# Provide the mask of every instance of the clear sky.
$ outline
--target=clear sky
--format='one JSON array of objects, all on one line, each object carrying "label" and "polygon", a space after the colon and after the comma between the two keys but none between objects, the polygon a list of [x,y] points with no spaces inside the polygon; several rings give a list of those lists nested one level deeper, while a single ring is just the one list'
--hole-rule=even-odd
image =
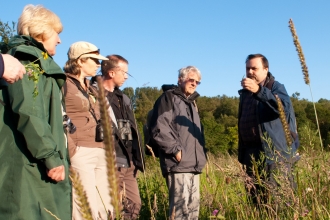
[{"label": "clear sky", "polygon": [[330,99],[330,70],[328,66],[330,59],[330,12],[330,1],[326,0],[313,1],[303,0],[254,1],[240,0],[204,0],[168,0],[164,1],[150,0],[123,0],[119,1],[105,0],[95,1],[59,0],[55,1],[45,0],[13,0],[0,3],[0,19],[4,22],[17,21],[25,4],[41,4],[53,11],[60,17],[64,27],[63,31],[60,35],[62,42],[57,48],[57,52],[53,59],[62,67],[66,63],[68,47],[76,41],[88,41],[99,47],[102,55],[118,54],[124,56],[129,62],[129,72],[135,79],[129,78],[123,87],[137,87],[148,86],[160,88],[162,84],[177,84],[177,70],[188,65],[193,65],[200,69],[202,76],[202,84],[196,89],[201,95],[210,97],[219,95],[238,96],[237,92],[240,88],[240,81],[245,72],[245,60],[248,54],[255,53],[262,53],[268,58],[270,65],[270,70],[278,81],[285,85],[289,95],[299,91],[301,98],[311,99],[310,89],[304,82],[300,65],[288,25],[289,18],[293,19],[305,56],[309,70],[314,102],[321,98]]}]

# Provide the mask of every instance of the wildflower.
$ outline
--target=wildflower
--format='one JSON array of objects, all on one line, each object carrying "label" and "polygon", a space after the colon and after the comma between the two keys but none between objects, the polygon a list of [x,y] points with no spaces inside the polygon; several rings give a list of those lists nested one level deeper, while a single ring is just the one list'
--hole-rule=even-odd
[{"label": "wildflower", "polygon": [[215,209],[212,213],[213,216],[216,216],[218,214],[219,210]]},{"label": "wildflower", "polygon": [[48,59],[48,55],[47,52],[41,52],[41,54],[42,56],[37,59],[34,61],[29,63],[24,66],[26,70],[28,78],[28,79],[33,81],[35,86],[34,87],[33,96],[34,98],[39,94],[37,85],[39,81],[39,76],[44,73],[44,71],[39,65],[39,64],[34,63],[39,60],[40,60],[41,57],[45,60]]}]

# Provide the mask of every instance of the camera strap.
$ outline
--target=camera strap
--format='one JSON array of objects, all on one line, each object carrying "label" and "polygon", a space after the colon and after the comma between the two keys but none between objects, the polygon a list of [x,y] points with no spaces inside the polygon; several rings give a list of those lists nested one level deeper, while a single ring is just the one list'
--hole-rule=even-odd
[{"label": "camera strap", "polygon": [[[69,77],[73,83],[77,86],[78,90],[86,97],[89,103],[89,110],[92,115],[94,118],[97,124],[98,124],[98,120],[95,113],[94,108],[93,108],[91,103],[90,101],[90,97],[89,93],[85,90],[83,88],[78,80],[74,78],[70,77]],[[90,86],[86,89],[90,90],[91,87]],[[91,93],[93,93],[92,91]]]}]

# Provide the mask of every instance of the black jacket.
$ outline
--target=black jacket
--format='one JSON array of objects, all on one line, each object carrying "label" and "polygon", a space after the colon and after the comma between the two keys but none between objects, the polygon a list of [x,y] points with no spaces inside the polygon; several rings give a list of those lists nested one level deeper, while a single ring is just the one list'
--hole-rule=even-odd
[{"label": "black jacket", "polygon": [[131,141],[125,141],[121,138],[121,134],[118,128],[114,124],[113,127],[115,143],[115,147],[117,160],[117,165],[124,165],[125,161],[130,162],[131,158],[136,167],[143,172],[144,170],[144,157],[143,152],[141,148],[142,144],[141,136],[138,130],[135,119],[133,111],[131,107],[131,101],[125,94],[124,95],[120,89],[116,88],[114,91],[114,95],[119,98],[121,103],[123,103],[123,107],[117,106],[117,102],[113,102],[112,100],[109,100],[113,109],[116,108],[124,110],[123,117],[117,117],[116,113],[115,113],[117,121],[117,125],[119,124],[118,121],[120,119],[124,119],[129,120],[131,129],[132,139]]}]

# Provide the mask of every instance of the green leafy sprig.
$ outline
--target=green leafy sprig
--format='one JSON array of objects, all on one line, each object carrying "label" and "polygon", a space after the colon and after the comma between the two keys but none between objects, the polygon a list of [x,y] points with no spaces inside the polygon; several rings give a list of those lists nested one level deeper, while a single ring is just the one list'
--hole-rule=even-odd
[{"label": "green leafy sprig", "polygon": [[37,95],[38,97],[39,91],[38,93],[38,88],[37,83],[38,85],[40,75],[44,73],[44,70],[35,62],[41,59],[39,58],[43,58],[44,60],[48,59],[48,55],[47,52],[42,52],[42,57],[40,57],[34,61],[25,65],[25,67],[28,77],[28,79],[33,81],[34,83],[34,87],[33,96],[35,99]]}]

